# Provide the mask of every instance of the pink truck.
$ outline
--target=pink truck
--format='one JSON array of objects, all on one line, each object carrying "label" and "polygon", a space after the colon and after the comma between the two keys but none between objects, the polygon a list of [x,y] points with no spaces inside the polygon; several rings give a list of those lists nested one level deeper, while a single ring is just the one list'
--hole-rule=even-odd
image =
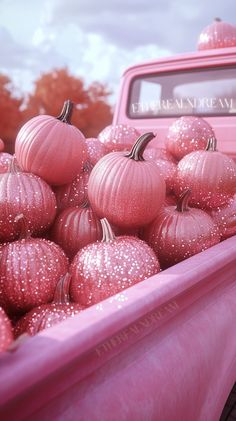
[{"label": "pink truck", "polygon": [[[39,334],[23,342],[16,351],[0,355],[0,420],[21,420],[140,421],[213,421],[226,420],[231,409],[226,402],[236,380],[236,235],[209,249],[186,260],[86,310],[79,315]],[[124,73],[113,123],[124,123],[134,126],[142,132],[151,131],[157,133],[153,142],[162,147],[168,126],[179,116],[191,114],[202,116],[214,127],[219,149],[236,158],[236,47],[188,54],[154,61],[131,67]]]}]

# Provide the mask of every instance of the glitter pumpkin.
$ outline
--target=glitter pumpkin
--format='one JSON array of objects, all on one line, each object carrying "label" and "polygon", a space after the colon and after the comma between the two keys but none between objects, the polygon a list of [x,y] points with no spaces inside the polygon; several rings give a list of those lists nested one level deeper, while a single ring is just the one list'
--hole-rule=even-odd
[{"label": "glitter pumpkin", "polygon": [[11,323],[9,319],[3,309],[0,306],[0,352],[6,351],[12,342],[13,340],[13,336]]},{"label": "glitter pumpkin", "polygon": [[13,161],[11,171],[0,175],[0,241],[11,241],[18,238],[21,230],[20,225],[16,223],[15,219],[18,214],[23,214],[27,221],[28,230],[33,234],[39,234],[46,230],[52,223],[56,214],[56,198],[50,186],[43,180],[39,177],[32,174],[20,172],[17,169]]},{"label": "glitter pumpkin", "polygon": [[117,125],[110,125],[106,127],[100,132],[98,136],[98,140],[106,147],[107,152],[122,151],[126,151],[130,149],[136,140],[141,134],[133,127],[123,124],[119,124]]},{"label": "glitter pumpkin", "polygon": [[70,207],[79,206],[83,204],[87,199],[88,180],[92,169],[92,165],[88,162],[86,162],[81,173],[76,176],[74,180],[70,183],[60,186],[54,187],[53,190],[56,196],[57,206],[58,211],[62,211],[62,210]]},{"label": "glitter pumpkin", "polygon": [[88,186],[88,195],[91,206],[99,218],[106,217],[110,223],[122,227],[138,227],[153,221],[164,201],[166,188],[164,179],[163,179],[157,166],[154,162],[145,161],[143,157],[143,152],[148,142],[155,137],[152,133],[146,133],[137,139],[130,152],[114,152],[104,156],[95,166],[90,175]]},{"label": "glitter pumpkin", "polygon": [[37,238],[26,238],[5,245],[2,249],[1,254],[0,279],[0,302],[4,309],[11,314],[25,312],[38,305],[52,301],[56,285],[59,279],[67,272],[68,266],[68,260],[61,248],[53,242],[43,239]]},{"label": "glitter pumpkin", "polygon": [[54,297],[52,302],[48,304],[43,304],[33,309],[17,321],[14,330],[15,337],[17,337],[24,333],[26,333],[32,336],[45,329],[47,329],[65,320],[78,314],[82,311],[84,307],[79,304],[70,302],[69,291],[70,280],[71,276],[67,273],[65,276],[60,279],[56,287]]},{"label": "glitter pumpkin", "polygon": [[50,184],[55,185],[62,185],[71,182],[82,169],[87,156],[85,142],[85,138],[79,129],[72,125],[70,122],[73,106],[72,102],[68,100],[65,103],[61,113],[58,118],[46,115],[40,115],[31,119],[22,127],[17,135],[15,145],[15,153],[20,166],[24,171],[33,173],[41,177]]},{"label": "glitter pumpkin", "polygon": [[178,163],[176,180],[175,185],[175,194],[178,196],[189,187],[191,191],[191,196],[189,202],[190,205],[204,209],[216,208],[225,204],[231,199],[236,191],[236,164],[230,157],[216,150],[216,138],[209,139],[208,145],[205,151],[196,151],[187,155]]},{"label": "glitter pumpkin", "polygon": [[88,160],[93,167],[107,152],[107,151],[103,143],[101,142],[96,138],[86,138],[85,143],[86,143],[87,153]]},{"label": "glitter pumpkin", "polygon": [[212,209],[210,213],[214,221],[217,225],[219,228],[221,236],[222,241],[223,240],[232,236],[236,234],[236,193],[233,198],[224,206],[216,209]]},{"label": "glitter pumpkin", "polygon": [[177,206],[169,206],[162,209],[158,216],[143,232],[143,237],[152,248],[158,257],[162,269],[172,266],[220,242],[220,234],[218,228],[209,215],[202,210],[194,208],[189,208],[188,203],[190,195],[190,190],[186,190],[178,200]]},{"label": "glitter pumpkin", "polygon": [[178,161],[182,159],[186,155],[196,150],[203,150],[205,149],[210,138],[214,137],[214,132],[212,128],[207,121],[202,118],[194,116],[182,116],[173,122],[170,126],[165,140],[166,146],[167,151]]},{"label": "glitter pumpkin", "polygon": [[70,272],[72,276],[71,285],[71,296],[74,301],[86,306],[90,306],[103,300],[159,272],[160,266],[153,250],[143,241],[136,237],[126,236],[115,237],[107,220],[101,220],[103,231],[103,237],[102,241],[91,244],[80,250],[74,258],[70,268]]},{"label": "glitter pumpkin", "polygon": [[13,168],[11,171],[0,175],[0,241],[10,241],[15,239],[19,236],[20,230],[19,225],[15,223],[15,217],[22,212],[27,220],[28,228],[33,234],[42,232],[50,226],[56,214],[56,201],[55,196],[49,185],[39,177],[32,174],[20,172]]},{"label": "glitter pumpkin", "polygon": [[145,160],[155,161],[160,159],[170,161],[176,163],[176,159],[168,152],[166,148],[159,148],[151,146],[148,144],[144,151],[143,156]]},{"label": "glitter pumpkin", "polygon": [[13,159],[13,155],[10,154],[5,152],[1,152],[0,155],[0,174],[5,173],[9,171],[10,165]]},{"label": "glitter pumpkin", "polygon": [[89,205],[86,203],[80,207],[74,207],[63,210],[57,217],[51,229],[51,239],[56,243],[60,245],[70,259],[72,259],[77,252],[86,245],[102,239],[102,229],[100,221],[95,214]]},{"label": "glitter pumpkin", "polygon": [[216,18],[212,23],[202,30],[199,37],[197,44],[197,50],[205,50],[218,48],[222,48],[235,47],[236,45],[236,26],[223,21],[219,18]]}]

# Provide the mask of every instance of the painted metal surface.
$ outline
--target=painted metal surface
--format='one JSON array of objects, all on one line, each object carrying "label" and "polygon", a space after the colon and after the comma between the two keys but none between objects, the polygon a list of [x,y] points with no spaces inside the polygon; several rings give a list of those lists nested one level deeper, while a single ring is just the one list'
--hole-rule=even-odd
[{"label": "painted metal surface", "polygon": [[0,418],[5,421],[14,419],[55,420],[162,420],[169,421],[176,420],[217,421],[236,378],[236,236],[229,239],[162,272],[95,306],[91,307],[77,316],[28,339],[14,353],[5,353],[0,356]]}]

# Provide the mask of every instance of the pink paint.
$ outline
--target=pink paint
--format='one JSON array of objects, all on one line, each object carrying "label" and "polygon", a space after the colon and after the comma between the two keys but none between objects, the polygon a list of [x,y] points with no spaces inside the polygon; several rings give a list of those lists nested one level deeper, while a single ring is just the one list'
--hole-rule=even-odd
[{"label": "pink paint", "polygon": [[1,382],[0,387],[0,417],[5,420],[30,418],[36,420],[58,419],[69,420],[125,420],[162,419],[168,421],[179,420],[217,421],[236,377],[236,363],[235,354],[236,344],[235,325],[236,309],[235,254],[236,240],[235,236],[123,292],[86,310],[77,316],[43,332],[21,344],[15,352],[1,354],[0,361]]}]

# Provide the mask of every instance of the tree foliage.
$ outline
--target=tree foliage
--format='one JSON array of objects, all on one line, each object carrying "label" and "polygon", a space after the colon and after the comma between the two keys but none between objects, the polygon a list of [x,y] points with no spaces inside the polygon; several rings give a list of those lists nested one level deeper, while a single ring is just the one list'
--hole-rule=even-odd
[{"label": "tree foliage", "polygon": [[35,81],[34,90],[28,97],[16,98],[14,96],[10,79],[4,75],[0,75],[0,110],[1,114],[0,129],[0,136],[6,144],[6,150],[13,152],[15,138],[20,126],[33,117],[40,114],[45,114],[55,116],[59,115],[65,100],[70,99],[74,104],[74,110],[72,118],[72,123],[81,130],[86,137],[96,137],[99,132],[112,121],[112,114],[111,107],[108,103],[108,98],[110,93],[106,86],[98,82],[94,82],[90,86],[86,87],[82,79],[76,77],[70,74],[66,68],[54,70],[50,72],[43,74]]}]

